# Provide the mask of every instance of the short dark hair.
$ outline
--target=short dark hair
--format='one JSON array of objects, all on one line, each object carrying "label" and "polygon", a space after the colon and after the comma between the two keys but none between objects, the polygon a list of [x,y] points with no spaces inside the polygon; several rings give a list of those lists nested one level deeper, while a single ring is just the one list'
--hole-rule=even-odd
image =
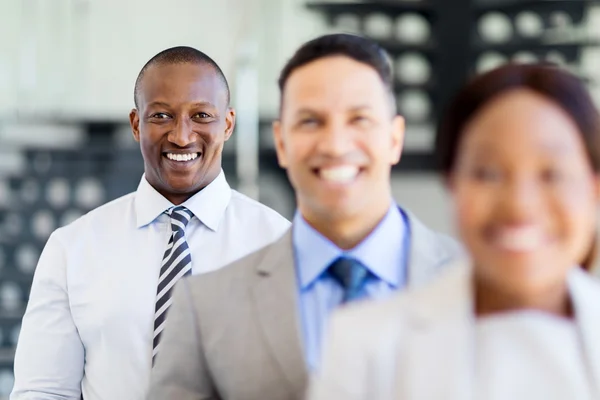
[{"label": "short dark hair", "polygon": [[146,63],[141,70],[136,80],[134,90],[134,102],[137,109],[138,105],[138,98],[142,80],[147,70],[154,65],[166,65],[190,63],[201,65],[207,65],[213,68],[219,78],[225,86],[227,103],[229,106],[230,98],[230,92],[229,85],[225,76],[218,64],[210,57],[204,53],[194,48],[185,46],[179,46],[166,49],[157,54]]},{"label": "short dark hair", "polygon": [[440,171],[447,176],[452,172],[456,162],[458,149],[466,126],[483,107],[503,93],[517,89],[526,89],[531,90],[554,102],[570,116],[577,126],[582,139],[590,162],[595,172],[600,172],[600,116],[591,97],[584,84],[578,77],[556,66],[542,63],[535,64],[507,64],[476,77],[466,84],[449,105],[439,122],[435,144],[435,151]]},{"label": "short dark hair", "polygon": [[281,72],[278,80],[278,84],[281,96],[283,96],[283,92],[286,84],[291,74],[297,69],[305,65],[322,58],[333,56],[345,56],[354,60],[368,65],[374,69],[381,79],[385,87],[393,98],[394,93],[392,68],[389,55],[382,47],[375,42],[371,40],[361,36],[349,34],[328,34],[317,38],[303,44],[286,64]]}]

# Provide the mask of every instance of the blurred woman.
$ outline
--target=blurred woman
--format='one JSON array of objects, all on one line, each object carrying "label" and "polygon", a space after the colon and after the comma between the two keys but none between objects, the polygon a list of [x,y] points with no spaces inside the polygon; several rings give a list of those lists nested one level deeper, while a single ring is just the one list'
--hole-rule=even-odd
[{"label": "blurred woman", "polygon": [[478,399],[545,400],[600,399],[600,284],[583,269],[580,262],[593,256],[600,185],[600,117],[586,89],[577,78],[557,68],[543,65],[506,65],[474,79],[457,95],[440,124],[436,145],[444,178],[452,195],[457,229],[472,258],[450,269],[432,285],[380,302],[347,308],[334,317],[320,372],[314,377],[310,396],[312,400],[349,399],[380,400]]}]

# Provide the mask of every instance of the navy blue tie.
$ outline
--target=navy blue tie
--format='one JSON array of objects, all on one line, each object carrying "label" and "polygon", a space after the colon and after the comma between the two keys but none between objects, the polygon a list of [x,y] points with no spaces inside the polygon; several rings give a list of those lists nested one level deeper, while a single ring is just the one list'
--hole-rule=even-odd
[{"label": "navy blue tie", "polygon": [[365,285],[370,275],[369,270],[359,261],[353,258],[347,257],[338,257],[328,268],[329,274],[341,285],[344,290],[343,303],[344,303],[356,300],[366,296]]}]

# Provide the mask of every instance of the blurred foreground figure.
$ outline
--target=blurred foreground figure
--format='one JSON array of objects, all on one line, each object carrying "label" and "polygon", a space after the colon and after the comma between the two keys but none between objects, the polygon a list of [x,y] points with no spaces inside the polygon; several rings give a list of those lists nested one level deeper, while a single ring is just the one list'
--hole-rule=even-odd
[{"label": "blurred foreground figure", "polygon": [[507,65],[474,79],[457,96],[440,125],[437,142],[444,176],[454,201],[454,212],[459,232],[473,260],[450,269],[430,286],[380,302],[351,308],[334,315],[322,366],[312,381],[310,400],[352,399],[363,400],[414,400],[433,399],[456,400],[533,400],[600,399],[600,284],[577,264],[589,253],[594,236],[599,191],[600,151],[600,117],[580,80],[552,66]]},{"label": "blurred foreground figure", "polygon": [[381,298],[401,289],[418,286],[428,281],[447,263],[460,253],[460,247],[450,238],[431,231],[392,199],[390,179],[391,167],[399,161],[403,142],[404,126],[402,117],[396,115],[392,92],[391,70],[385,53],[378,45],[362,37],[349,35],[329,35],[308,42],[298,50],[283,70],[279,81],[282,94],[279,120],[273,125],[279,164],[286,169],[295,191],[298,208],[291,230],[277,242],[219,271],[183,281],[177,288],[154,371],[150,399],[155,400],[298,400],[304,397],[310,369],[318,368],[322,332],[333,309],[342,304],[366,298]]}]

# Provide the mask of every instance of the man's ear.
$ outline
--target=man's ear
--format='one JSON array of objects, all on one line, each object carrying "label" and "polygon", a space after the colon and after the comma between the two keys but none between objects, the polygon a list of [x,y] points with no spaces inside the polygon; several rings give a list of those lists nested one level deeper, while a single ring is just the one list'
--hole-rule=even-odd
[{"label": "man's ear", "polygon": [[236,120],[236,112],[234,108],[229,107],[227,113],[225,120],[226,122],[226,127],[224,140],[226,141],[230,138],[234,131]]},{"label": "man's ear", "polygon": [[275,120],[272,125],[272,127],[276,152],[279,166],[283,168],[287,168],[287,158],[285,152],[285,144],[284,140],[282,136],[281,121],[279,120]]},{"label": "man's ear", "polygon": [[402,116],[396,115],[394,118],[392,125],[391,160],[391,164],[394,165],[400,161],[403,148],[405,133],[405,121]]},{"label": "man's ear", "polygon": [[135,109],[132,109],[129,115],[130,124],[132,131],[133,136],[136,141],[136,142],[140,142],[139,121],[139,114],[138,110],[134,108]]}]

